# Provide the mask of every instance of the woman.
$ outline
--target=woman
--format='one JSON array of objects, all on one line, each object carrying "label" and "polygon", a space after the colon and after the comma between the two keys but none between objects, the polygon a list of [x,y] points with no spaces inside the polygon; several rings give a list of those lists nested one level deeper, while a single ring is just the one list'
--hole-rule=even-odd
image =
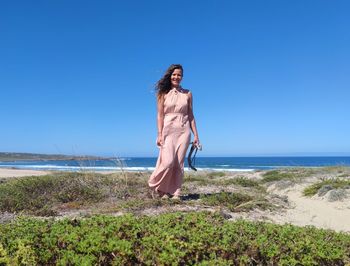
[{"label": "woman", "polygon": [[160,149],[159,156],[157,161],[156,168],[150,177],[148,183],[152,191],[152,196],[157,194],[163,198],[169,198],[170,195],[175,199],[180,199],[181,188],[184,172],[184,160],[190,141],[192,129],[194,136],[194,144],[199,146],[199,140],[192,105],[192,95],[190,91],[182,88],[180,85],[183,77],[183,69],[181,65],[177,64],[173,64],[167,70],[162,78],[156,83],[157,95],[157,120],[158,134],[156,144]]}]

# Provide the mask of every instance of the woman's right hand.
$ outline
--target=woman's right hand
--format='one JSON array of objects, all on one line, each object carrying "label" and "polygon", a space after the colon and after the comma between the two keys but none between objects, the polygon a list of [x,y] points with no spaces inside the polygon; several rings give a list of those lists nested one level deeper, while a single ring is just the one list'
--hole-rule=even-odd
[{"label": "woman's right hand", "polygon": [[163,145],[163,141],[161,133],[160,135],[159,133],[156,141],[157,146],[159,147]]}]

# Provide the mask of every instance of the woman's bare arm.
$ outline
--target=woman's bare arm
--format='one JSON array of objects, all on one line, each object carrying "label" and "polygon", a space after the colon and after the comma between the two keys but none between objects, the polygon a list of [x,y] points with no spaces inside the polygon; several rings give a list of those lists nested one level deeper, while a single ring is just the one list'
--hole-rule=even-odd
[{"label": "woman's bare arm", "polygon": [[194,135],[194,139],[193,141],[195,145],[198,145],[199,143],[199,138],[195,120],[193,110],[193,97],[191,92],[189,92],[189,116],[190,126],[192,131]]},{"label": "woman's bare arm", "polygon": [[161,146],[163,141],[162,132],[164,124],[164,96],[163,96],[159,98],[161,99],[157,99],[157,127],[158,131],[156,144],[158,145],[156,146]]}]

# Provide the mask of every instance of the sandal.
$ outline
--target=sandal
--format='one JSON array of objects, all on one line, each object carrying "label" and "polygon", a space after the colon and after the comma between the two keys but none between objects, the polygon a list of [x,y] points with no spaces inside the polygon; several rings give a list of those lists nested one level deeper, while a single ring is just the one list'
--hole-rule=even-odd
[{"label": "sandal", "polygon": [[160,197],[159,196],[158,194],[155,190],[151,190],[151,195],[152,199],[156,199]]},{"label": "sandal", "polygon": [[172,199],[175,200],[181,200],[181,196],[179,195],[173,195]]}]

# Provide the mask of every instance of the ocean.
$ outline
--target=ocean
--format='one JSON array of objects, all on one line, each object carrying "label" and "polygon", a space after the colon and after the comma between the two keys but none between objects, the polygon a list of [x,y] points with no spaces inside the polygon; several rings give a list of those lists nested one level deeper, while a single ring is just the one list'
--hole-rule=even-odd
[{"label": "ocean", "polygon": [[[350,166],[350,156],[342,157],[338,156],[326,157],[312,157],[307,157],[197,157],[195,165],[198,170],[225,171],[243,171],[266,170],[295,167],[316,167],[339,166]],[[73,160],[36,160],[24,161],[0,162],[0,168],[13,168],[20,169],[43,170],[79,171],[110,171],[123,169],[127,171],[150,171],[154,170],[157,158],[149,158],[122,158],[116,159],[94,160],[81,161]],[[189,171],[186,161],[185,166],[185,171]]]}]

